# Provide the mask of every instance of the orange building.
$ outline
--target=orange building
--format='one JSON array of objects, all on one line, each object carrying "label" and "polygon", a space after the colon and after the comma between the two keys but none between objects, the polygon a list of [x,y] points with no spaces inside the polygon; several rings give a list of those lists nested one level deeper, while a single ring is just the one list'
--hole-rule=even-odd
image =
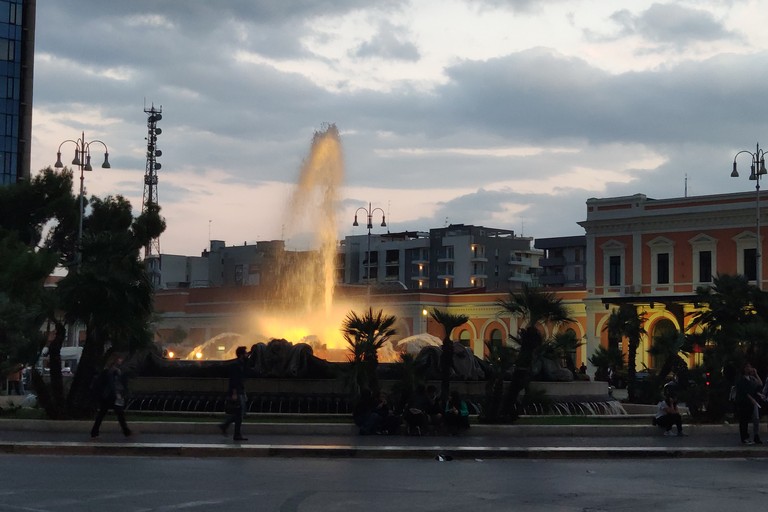
[{"label": "orange building", "polygon": [[[508,340],[510,333],[517,333],[518,320],[502,310],[496,302],[509,296],[503,293],[488,293],[478,289],[386,292],[373,293],[369,296],[359,287],[337,289],[336,299],[337,307],[328,315],[319,315],[311,319],[306,314],[281,311],[279,305],[271,304],[268,297],[263,296],[258,287],[235,287],[231,288],[199,288],[168,290],[159,290],[155,297],[157,315],[157,341],[164,345],[172,345],[178,342],[179,333],[183,333],[186,346],[199,345],[218,336],[243,336],[242,344],[249,345],[266,337],[284,337],[290,341],[302,341],[302,335],[316,335],[321,338],[329,331],[321,324],[328,317],[333,324],[332,328],[338,331],[345,315],[352,310],[360,314],[370,305],[375,310],[380,309],[397,317],[397,340],[424,332],[440,338],[444,336],[443,328],[427,314],[434,308],[456,314],[465,314],[471,319],[453,332],[452,339],[464,341],[479,358],[485,354],[485,342],[492,340]],[[582,289],[558,292],[576,322],[562,328],[574,330],[579,340],[587,337]],[[576,357],[577,365],[586,360],[587,354],[582,347],[577,350]],[[339,335],[335,344],[326,338],[320,340],[331,346],[344,347]]]},{"label": "orange building", "polygon": [[[638,352],[638,370],[644,365],[652,368],[654,363],[647,352],[654,335],[664,329],[682,330],[689,326],[694,307],[693,300],[697,288],[710,286],[717,274],[741,274],[757,285],[758,266],[761,250],[757,251],[757,193],[737,193],[657,200],[638,194],[631,196],[587,200],[587,220],[579,223],[585,229],[587,244],[587,280],[585,302],[587,330],[587,353],[592,354],[599,344],[607,346],[605,325],[612,306],[624,303],[635,304],[646,316],[645,335]],[[690,363],[699,362],[694,354]]]}]

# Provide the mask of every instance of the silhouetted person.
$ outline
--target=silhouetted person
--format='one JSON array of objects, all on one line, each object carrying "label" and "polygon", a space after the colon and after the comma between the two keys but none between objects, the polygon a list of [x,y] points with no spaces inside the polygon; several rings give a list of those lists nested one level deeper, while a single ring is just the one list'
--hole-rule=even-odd
[{"label": "silhouetted person", "polygon": [[236,348],[236,360],[231,364],[229,378],[227,394],[227,400],[229,403],[227,407],[227,415],[225,419],[219,426],[222,433],[226,435],[230,424],[235,423],[233,440],[237,441],[244,441],[248,438],[242,437],[241,428],[246,408],[247,398],[244,385],[246,371],[247,357],[247,350],[245,346],[241,346]]},{"label": "silhouetted person", "polygon": [[122,430],[123,434],[127,437],[132,434],[126,423],[124,412],[125,404],[125,395],[127,388],[125,378],[120,367],[123,362],[123,357],[117,353],[113,353],[109,357],[105,366],[100,375],[96,391],[99,393],[99,408],[93,425],[91,431],[91,437],[96,438],[99,436],[100,426],[109,409],[113,409]]}]

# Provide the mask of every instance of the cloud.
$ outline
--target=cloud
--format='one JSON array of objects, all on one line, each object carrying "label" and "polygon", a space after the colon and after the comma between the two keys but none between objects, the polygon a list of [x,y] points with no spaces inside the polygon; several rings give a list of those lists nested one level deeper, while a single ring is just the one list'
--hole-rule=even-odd
[{"label": "cloud", "polygon": [[735,34],[727,30],[722,23],[710,12],[674,3],[654,3],[646,10],[637,15],[625,9],[617,11],[610,17],[619,27],[619,37],[638,36],[648,41],[664,46],[671,46],[682,50],[692,43],[731,39],[737,38]]},{"label": "cloud", "polygon": [[[163,212],[170,221],[165,246],[181,253],[188,233],[195,232],[194,253],[204,246],[209,220],[214,219],[214,236],[235,241],[280,238],[281,209],[307,155],[313,133],[326,121],[340,128],[347,176],[340,203],[339,235],[348,234],[355,206],[372,201],[385,209],[393,230],[426,230],[450,222],[504,227],[539,237],[578,233],[586,198],[645,193],[654,198],[683,194],[686,176],[691,193],[701,194],[744,189],[750,184],[728,179],[730,160],[737,149],[751,147],[763,131],[768,105],[760,100],[768,77],[768,52],[734,53],[733,42],[742,36],[724,28],[737,25],[729,8],[701,1],[696,8],[655,3],[639,13],[631,2],[432,1],[426,3],[341,1],[204,1],[136,0],[112,3],[66,0],[38,4],[32,158],[36,169],[53,163],[59,142],[84,135],[108,143],[113,170],[89,174],[86,184],[93,193],[124,192],[139,207],[146,153],[144,104],[163,105],[159,190]],[[620,38],[584,39],[583,27],[604,35],[619,26]],[[658,53],[652,65],[639,57],[637,40]],[[605,55],[626,57],[628,64],[611,68]],[[694,49],[707,42],[712,54],[702,57]],[[449,37],[453,53],[442,52]],[[76,36],[60,27],[78,27]],[[444,21],[461,22],[461,31]],[[541,30],[556,23],[557,32]],[[671,47],[677,60],[666,58]]]},{"label": "cloud", "polygon": [[415,44],[406,40],[407,36],[406,31],[401,27],[397,27],[390,23],[386,22],[382,22],[379,27],[377,33],[369,40],[361,44],[353,53],[354,56],[360,58],[375,57],[389,59],[411,61],[418,61],[420,56],[419,51]]}]

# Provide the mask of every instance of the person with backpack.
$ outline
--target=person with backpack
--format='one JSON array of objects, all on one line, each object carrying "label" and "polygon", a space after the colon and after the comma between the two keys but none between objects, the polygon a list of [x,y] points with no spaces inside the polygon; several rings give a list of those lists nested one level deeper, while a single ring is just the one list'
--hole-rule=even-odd
[{"label": "person with backpack", "polygon": [[123,356],[117,353],[112,353],[107,360],[104,368],[93,386],[99,402],[98,411],[91,430],[91,438],[95,439],[99,437],[100,426],[109,409],[113,409],[123,433],[127,438],[133,434],[127,424],[124,413],[127,385],[121,367],[123,360]]}]

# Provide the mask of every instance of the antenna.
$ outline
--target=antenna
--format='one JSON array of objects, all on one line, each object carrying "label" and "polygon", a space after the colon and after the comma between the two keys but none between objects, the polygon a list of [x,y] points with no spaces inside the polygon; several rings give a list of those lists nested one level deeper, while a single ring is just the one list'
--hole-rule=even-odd
[{"label": "antenna", "polygon": [[[157,127],[157,123],[162,119],[162,107],[155,108],[153,103],[150,108],[146,108],[146,98],[145,103],[144,111],[147,116],[147,124],[148,134],[146,138],[147,142],[146,161],[146,167],[144,179],[144,189],[142,205],[142,211],[143,213],[158,209],[158,179],[157,172],[162,166],[156,159],[162,155],[162,151],[157,148],[157,136],[161,134],[162,130]],[[160,254],[159,237],[149,241],[145,247],[144,258],[146,259]]]},{"label": "antenna", "polygon": [[687,172],[685,173],[684,184],[684,197],[688,198],[688,179]]}]

